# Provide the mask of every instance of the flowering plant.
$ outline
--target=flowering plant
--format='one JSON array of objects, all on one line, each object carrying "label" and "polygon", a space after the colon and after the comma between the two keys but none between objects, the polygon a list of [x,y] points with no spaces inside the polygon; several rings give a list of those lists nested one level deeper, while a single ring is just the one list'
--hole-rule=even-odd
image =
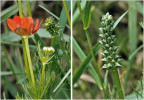
[{"label": "flowering plant", "polygon": [[36,23],[33,30],[33,18],[31,17],[23,17],[22,20],[19,16],[15,16],[13,20],[11,19],[7,19],[7,22],[10,29],[15,33],[20,36],[25,37],[23,36],[28,36],[32,34],[35,34],[38,30],[40,27],[43,21],[43,19],[40,23],[38,27],[38,23],[39,21],[37,18]]}]

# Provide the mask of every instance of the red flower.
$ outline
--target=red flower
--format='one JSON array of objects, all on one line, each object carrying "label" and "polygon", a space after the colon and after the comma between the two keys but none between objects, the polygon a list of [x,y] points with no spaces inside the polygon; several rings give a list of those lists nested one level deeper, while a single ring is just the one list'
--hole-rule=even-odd
[{"label": "red flower", "polygon": [[39,21],[37,18],[36,23],[34,29],[33,28],[33,18],[31,17],[23,17],[22,20],[19,16],[15,16],[13,20],[11,19],[7,19],[7,22],[9,27],[12,31],[18,35],[23,36],[28,36],[32,34],[35,34],[40,27],[43,21],[43,19],[40,23],[38,27],[38,23]]}]

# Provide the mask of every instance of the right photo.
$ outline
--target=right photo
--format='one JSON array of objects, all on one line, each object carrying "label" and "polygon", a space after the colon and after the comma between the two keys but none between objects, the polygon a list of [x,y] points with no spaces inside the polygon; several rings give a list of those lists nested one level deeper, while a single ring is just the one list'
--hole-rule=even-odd
[{"label": "right photo", "polygon": [[72,95],[72,99],[143,99],[143,30],[144,26],[143,19],[143,1],[90,1],[83,0],[79,1],[72,1],[72,23],[73,27],[72,31],[73,37],[72,36],[73,51],[73,55],[72,63],[73,67],[72,76],[72,89],[73,87]]}]

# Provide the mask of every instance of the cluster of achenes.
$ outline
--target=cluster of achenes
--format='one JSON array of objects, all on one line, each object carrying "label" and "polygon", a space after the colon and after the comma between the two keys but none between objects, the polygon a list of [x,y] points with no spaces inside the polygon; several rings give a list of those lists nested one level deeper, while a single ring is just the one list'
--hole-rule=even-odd
[{"label": "cluster of achenes", "polygon": [[103,69],[104,68],[111,70],[115,69],[121,66],[119,63],[120,59],[120,56],[117,55],[117,51],[116,53],[118,47],[116,46],[115,45],[116,36],[111,32],[113,32],[113,28],[114,22],[112,16],[108,13],[102,17],[101,28],[99,28],[101,35],[100,33],[101,40],[99,41],[102,46],[103,50],[103,53],[101,53],[103,56],[102,62],[103,61],[106,63],[103,65]]},{"label": "cluster of achenes", "polygon": [[57,35],[59,32],[60,28],[55,22],[53,17],[48,17],[50,18],[47,18],[44,25],[47,31],[53,36]]}]

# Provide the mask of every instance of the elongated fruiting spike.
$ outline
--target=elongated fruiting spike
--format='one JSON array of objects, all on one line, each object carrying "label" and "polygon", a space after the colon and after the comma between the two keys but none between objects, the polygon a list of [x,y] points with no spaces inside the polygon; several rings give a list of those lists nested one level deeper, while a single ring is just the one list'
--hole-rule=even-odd
[{"label": "elongated fruiting spike", "polygon": [[49,33],[53,36],[57,35],[59,33],[60,29],[61,28],[57,25],[59,24],[56,24],[54,18],[52,17],[50,17],[46,19],[44,26]]},{"label": "elongated fruiting spike", "polygon": [[101,28],[99,28],[101,34],[99,35],[101,39],[100,41],[99,41],[102,46],[103,50],[103,53],[101,53],[103,56],[102,62],[103,60],[105,64],[104,65],[102,68],[105,68],[111,70],[116,69],[121,66],[119,63],[120,59],[121,61],[120,56],[118,56],[116,52],[118,48],[119,47],[115,46],[115,42],[116,38],[115,34],[111,33],[113,32],[113,28],[114,22],[112,16],[108,13],[102,17]]}]

